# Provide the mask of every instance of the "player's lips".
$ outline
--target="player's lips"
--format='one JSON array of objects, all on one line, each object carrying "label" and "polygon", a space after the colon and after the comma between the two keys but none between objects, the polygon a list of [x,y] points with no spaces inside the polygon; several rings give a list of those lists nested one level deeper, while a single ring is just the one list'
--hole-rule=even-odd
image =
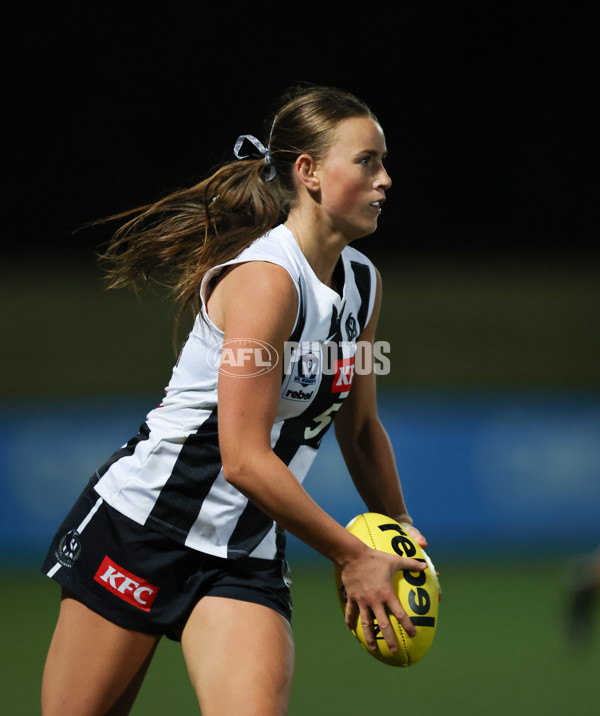
[{"label": "player's lips", "polygon": [[385,199],[380,199],[378,200],[370,203],[370,207],[371,206],[375,208],[379,211],[381,211],[382,206],[385,201]]}]

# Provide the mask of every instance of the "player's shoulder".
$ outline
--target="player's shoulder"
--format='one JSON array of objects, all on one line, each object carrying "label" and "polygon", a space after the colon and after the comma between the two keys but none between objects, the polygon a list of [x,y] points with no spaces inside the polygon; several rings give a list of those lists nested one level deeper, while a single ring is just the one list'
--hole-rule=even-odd
[{"label": "player's shoulder", "polygon": [[358,283],[362,286],[362,293],[373,295],[377,292],[381,290],[381,276],[379,271],[372,261],[365,254],[351,246],[346,246],[341,254],[345,257],[345,261],[349,264],[353,271]]},{"label": "player's shoulder", "polygon": [[207,312],[213,323],[221,330],[232,329],[233,324],[239,326],[247,325],[284,325],[289,334],[288,325],[292,325],[296,315],[298,301],[296,288],[289,275],[283,267],[267,261],[246,261],[228,266],[220,277],[207,302]]},{"label": "player's shoulder", "polygon": [[228,265],[222,275],[221,281],[235,287],[240,290],[245,287],[253,293],[255,297],[262,295],[267,296],[271,294],[276,295],[282,292],[295,294],[296,290],[292,279],[285,267],[276,262],[271,261],[267,258],[254,258]]},{"label": "player's shoulder", "polygon": [[295,249],[293,236],[287,227],[280,225],[270,230],[250,244],[235,260],[236,262],[249,261],[269,261],[283,266],[289,270],[294,268],[296,263],[294,260],[295,253],[293,249]]},{"label": "player's shoulder", "polygon": [[284,227],[276,227],[255,240],[245,248],[234,258],[209,270],[203,280],[203,284],[212,284],[212,289],[226,279],[229,286],[240,283],[240,287],[254,284],[257,292],[261,294],[277,292],[282,289],[290,289],[299,279],[298,272],[285,247],[286,234],[280,230]]},{"label": "player's shoulder", "polygon": [[363,253],[354,247],[349,245],[343,249],[342,254],[348,261],[364,265],[375,271],[376,269],[372,261]]}]

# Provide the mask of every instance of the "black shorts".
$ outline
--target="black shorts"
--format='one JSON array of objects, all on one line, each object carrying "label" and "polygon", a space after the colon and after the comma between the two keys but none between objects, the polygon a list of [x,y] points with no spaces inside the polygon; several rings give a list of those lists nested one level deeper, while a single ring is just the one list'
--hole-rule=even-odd
[{"label": "black shorts", "polygon": [[89,482],[54,538],[42,568],[43,572],[56,581],[81,602],[107,619],[123,627],[149,634],[164,635],[178,642],[189,615],[200,599],[207,595],[225,597],[261,604],[273,609],[291,621],[290,573],[286,561],[249,558],[232,560],[211,556],[180,544],[131,520],[105,503]]}]

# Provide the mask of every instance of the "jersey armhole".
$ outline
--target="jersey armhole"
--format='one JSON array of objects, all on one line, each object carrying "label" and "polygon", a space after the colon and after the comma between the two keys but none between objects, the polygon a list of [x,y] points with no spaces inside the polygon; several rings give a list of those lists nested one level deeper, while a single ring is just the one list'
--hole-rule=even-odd
[{"label": "jersey armhole", "polygon": [[233,268],[238,265],[252,261],[259,261],[276,265],[285,269],[289,276],[296,290],[298,302],[296,317],[290,340],[293,340],[293,336],[302,331],[304,313],[301,287],[299,281],[292,273],[289,267],[280,262],[273,260],[269,257],[258,257],[254,258],[237,260],[236,259],[208,270],[202,280],[199,292],[200,296],[201,314],[221,335],[222,331],[211,321],[207,308],[207,303],[212,293],[215,289],[219,281]]}]

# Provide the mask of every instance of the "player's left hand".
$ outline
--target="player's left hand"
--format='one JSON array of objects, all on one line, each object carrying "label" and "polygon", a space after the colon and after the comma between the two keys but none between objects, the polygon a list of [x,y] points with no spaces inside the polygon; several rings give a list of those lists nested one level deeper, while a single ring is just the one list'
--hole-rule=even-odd
[{"label": "player's left hand", "polygon": [[[428,543],[425,537],[421,534],[419,530],[412,525],[405,523],[400,523],[412,539],[414,540],[423,548],[427,547]],[[439,601],[443,600],[442,599],[442,591],[440,585],[439,597]]]},{"label": "player's left hand", "polygon": [[404,523],[400,522],[401,526],[405,529],[408,534],[417,544],[423,548],[426,548],[428,545],[427,539],[420,533],[420,531],[411,524]]}]

